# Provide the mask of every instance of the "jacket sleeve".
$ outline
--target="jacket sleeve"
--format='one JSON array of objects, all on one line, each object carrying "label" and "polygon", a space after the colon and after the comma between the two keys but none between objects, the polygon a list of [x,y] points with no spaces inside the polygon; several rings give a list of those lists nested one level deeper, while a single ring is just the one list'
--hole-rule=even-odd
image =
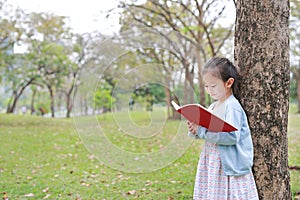
[{"label": "jacket sleeve", "polygon": [[197,133],[195,134],[194,134],[190,132],[188,132],[188,136],[194,139],[200,139]]},{"label": "jacket sleeve", "polygon": [[236,109],[230,108],[225,114],[225,121],[226,121],[237,128],[238,129],[237,131],[229,132],[212,132],[208,131],[205,127],[199,126],[197,133],[197,137],[204,139],[212,143],[222,145],[233,145],[237,143],[239,141],[240,137],[240,132],[242,125],[243,116],[242,112]]}]

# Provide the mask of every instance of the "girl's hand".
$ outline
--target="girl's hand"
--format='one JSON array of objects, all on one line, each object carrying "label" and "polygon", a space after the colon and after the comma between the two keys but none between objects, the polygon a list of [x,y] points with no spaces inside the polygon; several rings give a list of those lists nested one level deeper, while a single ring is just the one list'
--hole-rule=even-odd
[{"label": "girl's hand", "polygon": [[189,121],[187,122],[188,130],[188,131],[195,135],[197,133],[198,125],[195,124],[195,123]]}]

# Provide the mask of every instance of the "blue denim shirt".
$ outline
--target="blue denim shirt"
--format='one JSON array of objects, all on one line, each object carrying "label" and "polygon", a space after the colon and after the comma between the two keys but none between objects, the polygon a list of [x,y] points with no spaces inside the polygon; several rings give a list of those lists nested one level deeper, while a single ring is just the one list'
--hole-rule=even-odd
[{"label": "blue denim shirt", "polygon": [[[250,130],[248,124],[247,116],[246,115],[238,100],[232,95],[223,103],[224,114],[222,118],[227,122],[234,126],[239,130],[231,132],[219,132],[217,133],[208,131],[206,128],[199,126],[197,133],[194,135],[189,132],[189,136],[193,137],[196,139],[204,139],[208,142],[217,144],[220,155],[222,165],[225,175],[238,176],[245,175],[249,173],[253,164],[253,145]],[[213,104],[208,108],[210,109],[215,105]]]}]

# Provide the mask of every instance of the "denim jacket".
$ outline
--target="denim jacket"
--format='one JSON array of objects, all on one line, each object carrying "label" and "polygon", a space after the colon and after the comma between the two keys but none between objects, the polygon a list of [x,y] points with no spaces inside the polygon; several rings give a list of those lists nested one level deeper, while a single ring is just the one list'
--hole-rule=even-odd
[{"label": "denim jacket", "polygon": [[[225,175],[234,176],[238,176],[245,175],[249,173],[253,164],[253,145],[250,131],[246,114],[245,113],[238,100],[232,95],[222,104],[223,110],[223,116],[219,116],[224,120],[234,126],[239,130],[231,132],[219,132],[217,133],[208,131],[205,127],[199,126],[196,134],[189,133],[189,136],[193,137],[196,139],[204,139],[208,142],[216,144],[219,151],[222,165]],[[209,108],[210,110],[214,106],[214,102]]]}]

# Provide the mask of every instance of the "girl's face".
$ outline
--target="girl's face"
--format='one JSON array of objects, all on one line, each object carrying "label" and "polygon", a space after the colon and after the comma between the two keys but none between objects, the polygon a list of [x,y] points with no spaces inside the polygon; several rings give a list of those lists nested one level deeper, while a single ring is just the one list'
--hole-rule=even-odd
[{"label": "girl's face", "polygon": [[205,89],[208,94],[215,100],[217,100],[221,102],[225,101],[232,93],[231,87],[233,83],[234,79],[232,78],[228,79],[228,81],[226,82],[222,82],[224,81],[214,76],[209,73],[205,73],[203,76],[203,80],[205,85]]}]

